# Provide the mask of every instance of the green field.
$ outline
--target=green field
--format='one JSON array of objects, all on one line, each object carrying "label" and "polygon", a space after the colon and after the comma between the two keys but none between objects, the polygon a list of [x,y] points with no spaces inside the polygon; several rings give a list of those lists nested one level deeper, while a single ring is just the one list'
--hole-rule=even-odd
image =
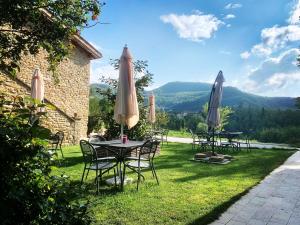
[{"label": "green field", "polygon": [[[91,172],[86,182],[88,190],[84,192],[84,196],[82,200],[90,200],[90,206],[89,210],[93,215],[95,219],[95,224],[172,224],[206,224],[217,218],[219,214],[227,208],[250,188],[255,185],[273,170],[285,161],[294,152],[290,150],[261,150],[255,149],[248,153],[244,151],[236,153],[231,153],[236,157],[234,161],[226,165],[220,165],[206,164],[190,161],[196,151],[191,150],[191,145],[187,144],[169,143],[169,145],[164,145],[160,154],[155,161],[160,184],[158,187],[149,170],[144,173],[146,178],[145,182],[141,183],[139,191],[136,191],[136,183],[126,185],[123,192],[118,191],[114,187],[102,186],[99,196],[95,195],[95,186],[93,182],[96,173]],[[73,182],[79,182],[81,178],[83,168],[81,152],[78,146],[64,147],[65,160],[61,160],[61,167],[53,167],[53,173],[58,174],[64,173],[69,176]],[[129,177],[136,178],[136,174],[130,173]],[[112,176],[111,172],[108,176]]]}]

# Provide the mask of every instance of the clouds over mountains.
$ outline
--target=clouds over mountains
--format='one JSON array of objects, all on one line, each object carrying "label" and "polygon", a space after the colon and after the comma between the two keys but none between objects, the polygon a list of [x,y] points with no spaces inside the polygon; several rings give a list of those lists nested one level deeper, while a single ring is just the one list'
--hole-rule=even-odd
[{"label": "clouds over mountains", "polygon": [[[271,27],[262,29],[261,32],[261,43],[256,44],[252,47],[250,51],[246,51],[249,55],[260,56],[269,56],[277,51],[282,49],[288,45],[300,40],[300,29],[299,24],[300,24],[299,20],[300,12],[300,0],[297,0],[293,8],[290,13],[290,17],[287,20],[287,26],[281,26],[275,25]],[[242,55],[241,56],[243,59]]]},{"label": "clouds over mountains", "polygon": [[278,57],[268,58],[257,68],[251,71],[249,75],[249,80],[247,84],[248,85],[247,89],[257,92],[263,92],[268,91],[270,92],[275,91],[280,88],[284,88],[286,85],[300,81],[300,70],[296,66],[296,59],[300,52],[298,49],[294,48],[287,51],[279,55]]},{"label": "clouds over mountains", "polygon": [[300,0],[297,0],[296,3],[290,13],[290,16],[287,20],[288,25],[284,26],[273,25],[272,27],[261,29],[261,43],[255,44],[250,51],[243,52],[240,56],[245,60],[252,56],[255,57],[261,57],[263,61],[261,63],[257,68],[249,72],[247,84],[245,87],[251,92],[271,93],[275,94],[278,90],[294,86],[300,84],[300,71],[297,65],[296,59],[300,53],[297,48],[297,43],[300,39],[299,14],[300,16]]}]

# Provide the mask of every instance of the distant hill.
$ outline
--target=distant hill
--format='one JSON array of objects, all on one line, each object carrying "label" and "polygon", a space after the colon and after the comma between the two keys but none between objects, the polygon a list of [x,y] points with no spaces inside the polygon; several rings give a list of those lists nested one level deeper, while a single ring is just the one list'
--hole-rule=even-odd
[{"label": "distant hill", "polygon": [[[156,105],[168,111],[183,112],[196,112],[201,111],[202,105],[208,102],[212,84],[197,82],[170,82],[156,89],[152,90],[156,97]],[[276,108],[285,109],[290,108],[294,108],[295,102],[295,98],[285,97],[264,97],[244,92],[234,87],[227,86],[229,87],[224,87],[222,106],[228,106],[235,107],[239,106],[248,107],[248,106],[255,107]],[[145,94],[148,95],[149,91]]]},{"label": "distant hill", "polygon": [[100,97],[99,93],[97,93],[97,90],[98,88],[103,89],[101,88],[106,88],[107,86],[108,85],[104,84],[92,83],[94,84],[90,84],[90,96]]},{"label": "distant hill", "polygon": [[[197,82],[170,82],[154,90],[145,92],[145,96],[147,96],[152,92],[154,92],[156,99],[156,103],[157,107],[162,108],[167,111],[182,112],[197,112],[201,111],[202,107],[205,103],[209,101],[209,95],[211,90],[212,84]],[[222,106],[239,107],[237,106],[249,107],[247,106],[254,107],[277,108],[282,109],[295,108],[295,99],[290,97],[265,97],[252,94],[244,92],[234,87],[228,86],[224,88],[222,103]],[[108,86],[104,84],[90,84],[90,96],[100,97],[98,93],[96,92],[97,88],[105,88]]]}]

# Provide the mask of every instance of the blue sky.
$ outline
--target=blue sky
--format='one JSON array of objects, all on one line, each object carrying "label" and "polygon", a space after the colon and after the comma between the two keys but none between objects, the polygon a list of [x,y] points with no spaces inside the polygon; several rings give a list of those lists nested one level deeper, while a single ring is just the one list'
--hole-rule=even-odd
[{"label": "blue sky", "polygon": [[83,31],[82,35],[103,54],[103,58],[92,63],[91,74],[91,82],[98,82],[100,75],[116,77],[117,73],[109,64],[109,59],[119,58],[122,52],[123,45],[127,44],[134,59],[148,60],[149,69],[154,75],[154,82],[151,88],[157,87],[171,81],[213,82],[219,70],[223,70],[226,81],[225,85],[238,87],[244,91],[266,96],[300,96],[300,70],[296,65],[296,58],[299,52],[300,28],[298,19],[300,15],[300,0],[239,0],[235,1],[225,0],[162,0],[158,1],[152,0],[107,0],[99,20],[111,24],[101,24]]}]

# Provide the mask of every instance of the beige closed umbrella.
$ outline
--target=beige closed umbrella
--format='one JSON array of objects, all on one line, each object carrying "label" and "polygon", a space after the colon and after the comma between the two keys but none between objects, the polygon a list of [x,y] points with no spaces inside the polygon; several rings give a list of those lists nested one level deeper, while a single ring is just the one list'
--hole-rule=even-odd
[{"label": "beige closed umbrella", "polygon": [[123,134],[123,125],[127,125],[130,130],[133,127],[138,123],[139,119],[139,113],[136,92],[135,84],[133,76],[133,72],[132,57],[129,51],[127,46],[125,46],[122,54],[120,59],[119,68],[119,76],[117,92],[116,101],[114,111],[114,118],[117,123],[121,124],[121,137]]},{"label": "beige closed umbrella", "polygon": [[41,73],[39,68],[36,68],[34,71],[32,78],[31,85],[31,97],[36,101],[40,103],[43,102],[44,98],[44,82],[43,78],[42,73]]},{"label": "beige closed umbrella", "polygon": [[[31,85],[31,97],[33,98],[34,102],[34,104],[38,104],[43,103],[44,99],[44,80],[41,72],[39,68],[36,68],[34,71],[32,78]],[[40,107],[38,107],[36,112],[33,113],[31,117],[30,121],[32,124],[38,119],[38,115],[36,113],[45,111],[44,110],[44,109]]]},{"label": "beige closed umbrella", "polygon": [[149,96],[149,108],[148,121],[152,124],[154,124],[156,120],[155,109],[155,97],[153,94]]}]

